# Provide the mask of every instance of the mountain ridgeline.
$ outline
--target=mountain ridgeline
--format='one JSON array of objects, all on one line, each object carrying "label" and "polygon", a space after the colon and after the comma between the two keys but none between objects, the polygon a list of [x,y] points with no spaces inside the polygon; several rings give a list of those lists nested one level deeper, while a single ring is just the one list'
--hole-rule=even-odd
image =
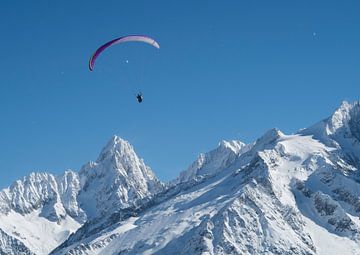
[{"label": "mountain ridgeline", "polygon": [[96,161],[85,164],[78,172],[69,170],[58,176],[47,173],[32,173],[0,192],[0,254],[178,254],[360,254],[360,102],[344,103],[329,117],[294,134],[286,135],[277,129],[271,129],[253,143],[245,144],[240,141],[221,141],[215,150],[202,154],[174,180],[166,184],[159,181],[150,168],[136,154],[133,147],[126,141],[115,135],[104,147]]}]

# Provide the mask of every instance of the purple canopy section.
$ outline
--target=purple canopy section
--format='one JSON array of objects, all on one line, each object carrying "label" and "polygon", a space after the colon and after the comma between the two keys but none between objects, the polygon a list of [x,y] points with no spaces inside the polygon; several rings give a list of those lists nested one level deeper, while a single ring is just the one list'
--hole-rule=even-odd
[{"label": "purple canopy section", "polygon": [[127,42],[131,42],[135,41],[142,42],[149,44],[159,49],[160,47],[158,43],[153,39],[147,36],[141,35],[129,35],[131,36],[126,36],[114,39],[106,43],[97,49],[91,57],[89,61],[89,67],[90,71],[92,71],[94,67],[95,62],[97,58],[104,50],[113,45],[116,44]]}]

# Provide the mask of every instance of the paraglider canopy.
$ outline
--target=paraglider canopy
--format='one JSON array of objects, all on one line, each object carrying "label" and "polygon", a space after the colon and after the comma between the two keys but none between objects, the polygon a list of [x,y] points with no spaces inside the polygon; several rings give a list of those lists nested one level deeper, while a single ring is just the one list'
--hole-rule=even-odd
[{"label": "paraglider canopy", "polygon": [[160,48],[159,44],[153,39],[147,36],[143,35],[130,35],[128,36],[120,37],[112,40],[108,42],[101,46],[94,52],[89,61],[89,67],[90,71],[93,71],[94,65],[97,58],[102,52],[111,46],[115,44],[118,44],[126,42],[134,42],[138,41],[139,42],[143,42],[151,45],[156,48]]}]

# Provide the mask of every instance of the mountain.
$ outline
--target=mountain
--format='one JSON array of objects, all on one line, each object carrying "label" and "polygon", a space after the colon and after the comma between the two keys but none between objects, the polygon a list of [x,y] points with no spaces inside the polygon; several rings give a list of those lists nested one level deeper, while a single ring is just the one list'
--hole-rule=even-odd
[{"label": "mountain", "polygon": [[26,247],[30,254],[47,254],[63,242],[74,232],[86,222],[94,217],[98,217],[119,208],[125,208],[136,202],[136,200],[159,192],[163,186],[153,173],[135,153],[131,145],[118,137],[114,136],[102,150],[96,162],[90,162],[84,165],[78,173],[68,170],[58,177],[48,173],[32,173],[28,176],[15,182],[10,187],[0,191],[0,230],[5,239],[3,246],[0,242],[0,249],[11,250],[8,243],[20,243],[14,246],[13,254],[17,254],[16,247]]},{"label": "mountain", "polygon": [[351,104],[345,101],[341,104],[340,108],[335,111],[333,115],[329,117],[309,128],[301,131],[300,133],[304,135],[312,135],[323,143],[334,148],[345,157],[346,161],[359,168],[360,166],[360,101]]},{"label": "mountain", "polygon": [[240,141],[226,141],[222,140],[219,144],[217,148],[207,153],[201,153],[195,162],[194,161],[188,169],[180,173],[180,176],[176,179],[174,183],[186,182],[194,178],[199,175],[204,176],[208,175],[209,176],[213,175],[232,164],[238,155],[250,148]]},{"label": "mountain", "polygon": [[[62,176],[57,177],[44,173],[33,174],[14,184],[0,193],[0,253],[9,254],[33,254],[47,254],[53,248],[52,254],[354,254],[360,254],[360,181],[359,177],[360,147],[360,102],[349,103],[345,102],[330,117],[294,134],[286,135],[277,129],[271,129],[253,143],[245,144],[239,141],[222,141],[216,149],[201,155],[173,181],[165,185],[158,181],[150,169],[136,155],[130,144],[118,137],[113,137],[101,152],[97,161],[88,163],[77,173],[68,171]],[[41,242],[52,243],[44,249]]]},{"label": "mountain", "polygon": [[86,212],[87,216],[91,218],[108,214],[119,208],[125,208],[129,206],[136,200],[149,196],[158,192],[162,189],[163,184],[157,179],[151,169],[145,165],[144,161],[138,158],[132,146],[126,141],[116,136],[114,136],[108,143],[101,152],[96,162],[90,162],[81,168],[79,173],[82,190],[79,194],[79,199],[81,206]]}]

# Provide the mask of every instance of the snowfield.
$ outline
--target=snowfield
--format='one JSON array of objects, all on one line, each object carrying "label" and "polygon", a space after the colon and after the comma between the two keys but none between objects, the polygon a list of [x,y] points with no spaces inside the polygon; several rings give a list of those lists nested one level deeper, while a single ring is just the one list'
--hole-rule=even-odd
[{"label": "snowfield", "polygon": [[222,141],[214,150],[202,154],[176,179],[166,184],[159,181],[149,167],[138,157],[130,144],[115,135],[103,149],[96,161],[87,163],[79,172],[67,171],[61,177],[45,173],[33,173],[0,192],[0,254],[208,254],[360,254],[360,102],[349,103],[345,102],[330,117],[294,134],[286,135],[277,129],[271,129],[253,143],[245,144],[239,141]]},{"label": "snowfield", "polygon": [[22,215],[16,212],[12,212],[6,215],[0,215],[0,228],[7,233],[8,233],[15,237],[30,249],[38,254],[47,254],[49,253],[68,238],[69,234],[75,232],[81,225],[69,216],[65,217],[60,223],[55,223],[50,221],[43,217],[39,216],[41,211],[37,210],[32,212],[24,215]]}]

